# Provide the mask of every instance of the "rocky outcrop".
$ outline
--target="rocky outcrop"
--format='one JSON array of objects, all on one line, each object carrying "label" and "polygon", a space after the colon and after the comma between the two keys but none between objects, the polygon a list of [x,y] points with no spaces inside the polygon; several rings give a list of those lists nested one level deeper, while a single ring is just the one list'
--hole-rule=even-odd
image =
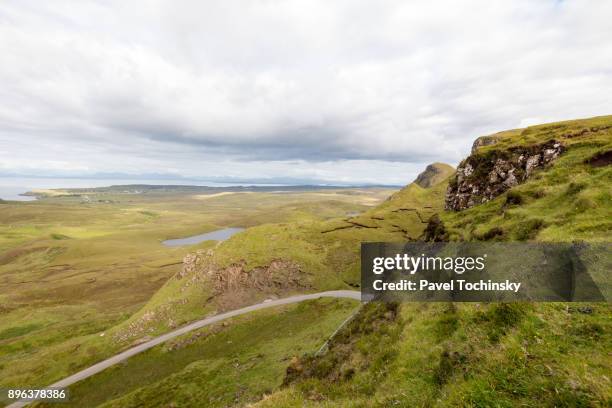
[{"label": "rocky outcrop", "polygon": [[300,266],[296,263],[291,261],[278,259],[273,261],[268,265],[247,270],[244,262],[233,264],[212,274],[213,285],[216,293],[220,294],[232,291],[238,291],[246,289],[256,289],[261,291],[268,289],[281,289],[294,288],[302,286],[300,282],[301,275]]},{"label": "rocky outcrop", "polygon": [[491,200],[513,187],[523,182],[533,174],[536,169],[546,166],[557,158],[564,150],[564,146],[555,139],[542,144],[529,146],[518,146],[503,150],[491,150],[481,154],[473,153],[458,166],[456,176],[450,181],[445,200],[445,206],[447,210],[460,211]]},{"label": "rocky outcrop", "polygon": [[176,279],[184,279],[185,282],[182,289],[186,289],[193,282],[205,282],[214,288],[214,294],[218,295],[228,292],[249,289],[263,290],[268,289],[282,289],[299,287],[302,273],[299,265],[293,261],[278,259],[272,260],[268,265],[247,269],[244,261],[234,263],[226,267],[221,267],[209,259],[215,253],[211,250],[200,250],[195,253],[190,253],[184,257],[182,270],[176,275]]},{"label": "rocky outcrop", "polygon": [[184,305],[189,301],[186,299],[177,299],[157,306],[152,309],[145,312],[136,318],[131,320],[128,324],[114,334],[113,338],[115,342],[122,343],[132,340],[134,346],[147,340],[147,336],[155,332],[155,329],[161,325],[165,325],[168,328],[176,328],[173,318],[174,310],[182,305]]},{"label": "rocky outcrop", "polygon": [[181,271],[177,274],[176,278],[181,279],[187,276],[187,275],[191,275],[199,269],[205,257],[211,257],[213,254],[213,249],[206,250],[199,250],[194,253],[189,253],[184,256]]},{"label": "rocky outcrop", "polygon": [[306,288],[306,278],[299,264],[290,260],[278,259],[271,260],[268,264],[248,269],[246,263],[242,261],[223,267],[214,262],[214,250],[199,250],[184,257],[182,269],[173,277],[179,282],[178,290],[179,298],[169,298],[134,318],[113,335],[113,339],[120,344],[130,341],[141,341],[143,336],[150,335],[161,327],[170,328],[176,328],[178,312],[190,301],[189,295],[201,290],[211,295],[208,300],[214,299],[217,310],[231,310],[252,303],[261,302],[261,294],[273,298],[287,291]]},{"label": "rocky outcrop", "polygon": [[420,186],[424,188],[428,188],[432,186],[437,184],[448,177],[454,172],[454,168],[452,166],[442,163],[434,163],[429,165],[428,165],[424,171],[418,175],[414,182]]}]

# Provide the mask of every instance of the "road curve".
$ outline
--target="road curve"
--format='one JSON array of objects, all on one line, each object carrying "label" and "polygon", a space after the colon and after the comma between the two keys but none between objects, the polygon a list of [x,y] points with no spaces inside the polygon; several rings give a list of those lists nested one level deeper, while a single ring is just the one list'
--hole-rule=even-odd
[{"label": "road curve", "polygon": [[[276,300],[270,300],[260,303],[220,314],[197,321],[165,334],[159,336],[151,340],[131,348],[74,374],[48,386],[47,388],[65,388],[102,371],[133,356],[160,344],[194,330],[240,315],[259,310],[277,306],[298,303],[307,300],[317,299],[325,297],[338,298],[347,298],[357,300],[361,300],[361,295],[360,291],[340,290],[335,291],[329,291],[310,294],[298,295]],[[18,408],[23,407],[30,403],[18,401],[7,406],[6,408]]]}]

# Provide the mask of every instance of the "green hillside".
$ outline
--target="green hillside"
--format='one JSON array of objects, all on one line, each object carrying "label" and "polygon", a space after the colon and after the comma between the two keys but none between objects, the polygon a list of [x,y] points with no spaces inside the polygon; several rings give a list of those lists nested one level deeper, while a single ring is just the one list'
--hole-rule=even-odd
[{"label": "green hillside", "polygon": [[531,127],[500,139],[498,144],[480,148],[475,156],[481,158],[497,156],[497,152],[533,145],[541,145],[553,139],[565,146],[565,152],[546,171],[538,171],[524,183],[516,186],[495,200],[460,212],[447,212],[441,215],[451,240],[506,240],[517,241],[530,240],[564,242],[576,240],[595,241],[609,241],[612,224],[612,171],[610,165],[612,153],[612,115],[585,120],[568,121]]},{"label": "green hillside", "polygon": [[[355,407],[388,406],[491,407],[537,406],[558,407],[603,407],[612,404],[612,360],[610,356],[612,340],[612,309],[608,303],[588,304],[541,303],[537,304],[435,304],[367,305],[353,322],[335,338],[327,354],[321,356],[303,355],[288,367],[285,387],[259,403],[258,407],[329,406]],[[477,163],[472,174],[483,180],[500,157],[510,161],[513,153],[533,149],[553,140],[562,144],[564,150],[555,161],[533,172],[527,179],[488,202],[460,211],[440,211],[430,224],[428,234],[430,239],[471,240],[609,241],[612,217],[610,153],[612,149],[612,116],[535,126],[494,135],[496,143],[476,148],[468,162]]]}]

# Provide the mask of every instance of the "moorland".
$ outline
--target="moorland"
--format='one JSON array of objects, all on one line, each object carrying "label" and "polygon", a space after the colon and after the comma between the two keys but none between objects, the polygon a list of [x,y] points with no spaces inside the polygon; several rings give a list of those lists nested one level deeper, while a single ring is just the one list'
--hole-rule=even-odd
[{"label": "moorland", "polygon": [[[502,132],[477,139],[471,153],[456,168],[436,162],[401,190],[355,189],[291,192],[217,192],[208,194],[122,191],[65,191],[41,192],[43,198],[33,203],[2,203],[0,290],[3,318],[0,333],[2,386],[45,385],[152,337],[199,318],[273,298],[332,289],[359,289],[359,244],[366,241],[466,241],[609,242],[611,226],[611,186],[612,116],[539,125]],[[260,407],[329,406],[356,407],[385,406],[497,406],[604,407],[612,403],[611,314],[609,303],[368,303],[326,299],[261,311],[191,333],[152,349],[72,386],[70,406],[136,407],[141,406],[256,406]],[[161,241],[228,227],[247,227],[224,242],[205,242],[189,248],[165,248]],[[319,347],[340,327],[322,351]]]},{"label": "moorland", "polygon": [[[377,188],[359,189],[293,188],[229,189],[225,190],[168,186],[164,187],[124,186],[109,188],[34,191],[39,200],[27,202],[1,202],[0,210],[0,369],[3,386],[39,386],[67,375],[78,367],[83,367],[123,347],[104,333],[136,314],[170,278],[181,270],[184,256],[191,252],[214,247],[218,242],[208,241],[188,247],[169,247],[162,244],[163,240],[183,237],[228,227],[250,228],[261,224],[296,223],[300,225],[361,212],[383,200],[392,190]],[[194,316],[204,316],[212,310],[203,304],[194,309]]]}]

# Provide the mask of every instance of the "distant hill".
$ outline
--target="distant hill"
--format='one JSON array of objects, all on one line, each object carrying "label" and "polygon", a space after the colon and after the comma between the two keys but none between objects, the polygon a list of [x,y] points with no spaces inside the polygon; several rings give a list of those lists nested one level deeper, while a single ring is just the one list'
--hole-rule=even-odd
[{"label": "distant hill", "polygon": [[435,163],[428,165],[424,171],[418,175],[414,182],[420,186],[424,188],[428,188],[432,186],[437,184],[447,178],[454,173],[455,169],[451,166],[447,164],[443,163]]},{"label": "distant hill", "polygon": [[127,184],[125,185],[114,185],[102,187],[78,188],[40,189],[27,192],[23,196],[35,196],[39,198],[68,196],[118,194],[165,194],[169,193],[174,194],[213,194],[221,192],[297,192],[327,190],[349,190],[357,188],[361,189],[372,188],[395,188],[398,186],[386,185],[379,185],[369,184],[349,186],[343,185],[236,185],[220,187],[216,186],[180,185]]}]

